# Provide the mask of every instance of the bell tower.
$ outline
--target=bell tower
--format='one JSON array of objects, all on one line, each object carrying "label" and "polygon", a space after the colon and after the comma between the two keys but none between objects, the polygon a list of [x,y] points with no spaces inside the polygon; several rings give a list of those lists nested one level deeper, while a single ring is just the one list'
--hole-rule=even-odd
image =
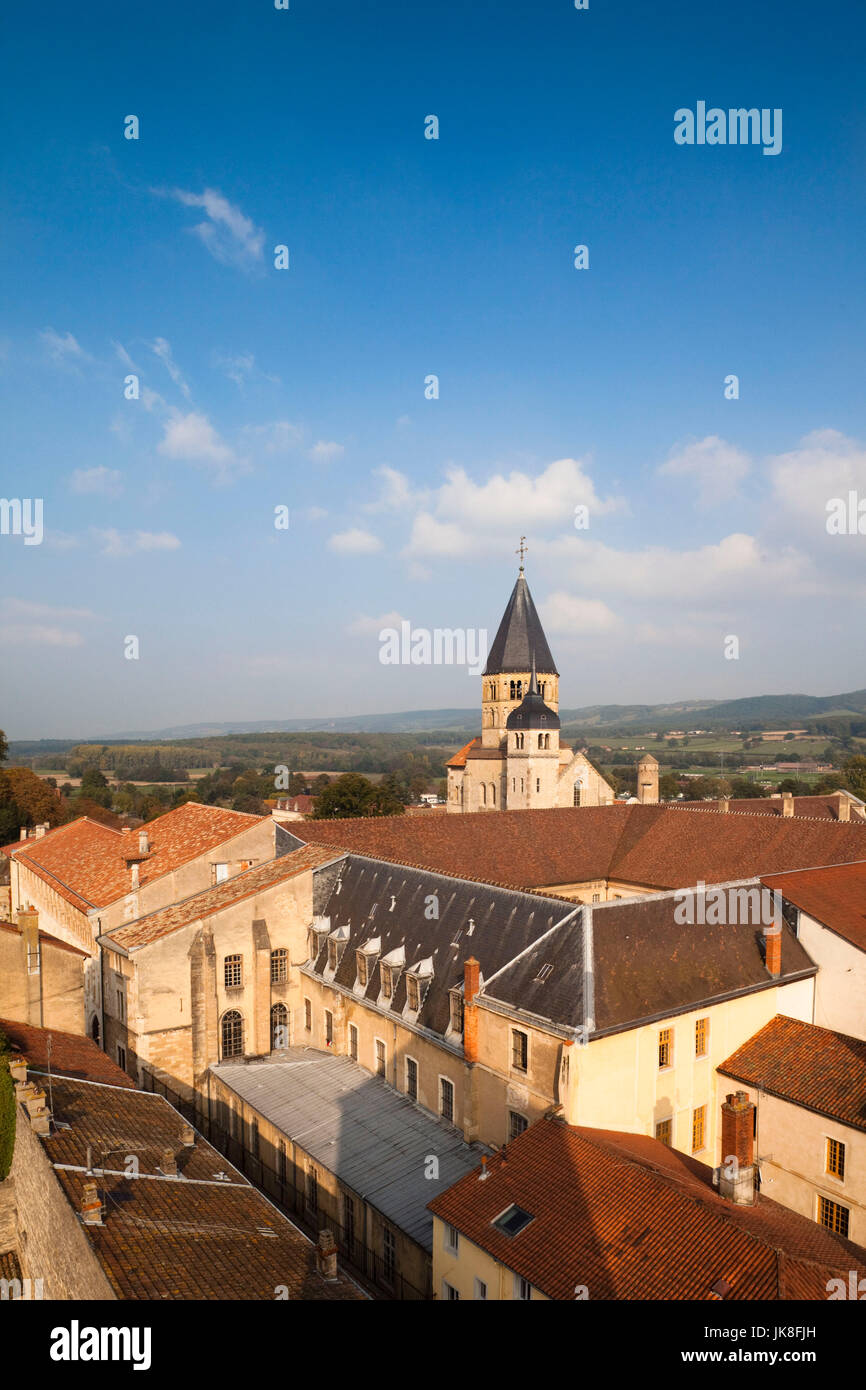
[{"label": "bell tower", "polygon": [[482,679],[482,747],[505,749],[507,742],[507,723],[509,716],[530,692],[534,657],[536,672],[534,693],[554,714],[558,713],[558,673],[525,577],[524,556],[526,552],[525,537],[521,537],[517,553],[520,558],[519,573],[489,653]]}]

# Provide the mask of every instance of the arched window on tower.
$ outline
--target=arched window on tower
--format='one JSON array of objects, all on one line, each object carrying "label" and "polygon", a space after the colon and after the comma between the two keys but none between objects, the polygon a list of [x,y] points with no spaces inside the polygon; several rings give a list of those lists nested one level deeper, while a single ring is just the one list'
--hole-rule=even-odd
[{"label": "arched window on tower", "polygon": [[581,788],[579,783],[575,783],[574,786],[573,803],[575,807],[579,807],[581,803]]},{"label": "arched window on tower", "polygon": [[522,699],[523,695],[523,683],[521,679],[516,682],[516,698]]},{"label": "arched window on tower", "polygon": [[491,798],[491,804],[495,806],[496,802],[496,795],[495,784],[491,784],[490,788]]},{"label": "arched window on tower", "polygon": [[510,682],[510,698],[513,699],[515,698],[516,688],[516,683],[513,679]]},{"label": "arched window on tower", "polygon": [[486,785],[481,783],[481,797],[482,805],[486,805],[487,796],[486,795]]}]

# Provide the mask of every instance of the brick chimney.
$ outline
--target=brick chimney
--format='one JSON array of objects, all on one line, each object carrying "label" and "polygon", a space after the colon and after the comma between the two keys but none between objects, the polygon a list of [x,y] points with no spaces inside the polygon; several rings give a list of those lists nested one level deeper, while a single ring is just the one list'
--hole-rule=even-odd
[{"label": "brick chimney", "polygon": [[337,1245],[332,1231],[328,1229],[322,1229],[319,1233],[316,1249],[316,1260],[318,1271],[322,1278],[329,1282],[334,1282],[337,1278]]},{"label": "brick chimney", "polygon": [[170,1148],[165,1148],[162,1152],[159,1168],[163,1175],[173,1177],[177,1176],[178,1172],[177,1163],[174,1151]]},{"label": "brick chimney", "polygon": [[781,797],[782,803],[782,815],[786,818],[794,816],[794,798],[792,793],[788,792],[784,792]]},{"label": "brick chimney", "polygon": [[753,1156],[755,1107],[746,1091],[739,1091],[734,1094],[728,1094],[722,1106],[722,1145],[721,1166],[719,1174],[719,1191],[721,1196],[737,1205],[750,1205],[754,1203],[754,1160]]},{"label": "brick chimney", "polygon": [[102,1225],[102,1205],[99,1195],[97,1184],[93,1182],[85,1182],[83,1189],[81,1211],[82,1220],[84,1224],[93,1225]]},{"label": "brick chimney", "polygon": [[463,1035],[464,1057],[467,1062],[478,1062],[478,1011],[475,1001],[480,985],[480,964],[473,956],[464,961],[464,1031]]},{"label": "brick chimney", "polygon": [[764,927],[765,963],[768,973],[776,979],[781,975],[781,955],[782,933],[781,924],[777,922]]}]

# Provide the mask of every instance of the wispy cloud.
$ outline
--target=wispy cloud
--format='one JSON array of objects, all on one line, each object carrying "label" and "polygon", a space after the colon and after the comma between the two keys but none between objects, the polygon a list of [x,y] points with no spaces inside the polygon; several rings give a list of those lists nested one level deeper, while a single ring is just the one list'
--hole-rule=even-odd
[{"label": "wispy cloud", "polygon": [[338,553],[349,554],[372,554],[382,549],[382,541],[372,533],[358,528],[354,528],[346,531],[332,535],[328,542],[329,549]]},{"label": "wispy cloud", "polygon": [[705,507],[732,499],[738,494],[740,484],[750,471],[751,464],[747,454],[717,436],[708,436],[674,450],[658,470],[659,475],[689,479],[697,486],[699,505]]},{"label": "wispy cloud", "polygon": [[7,598],[0,601],[0,640],[20,646],[77,647],[83,644],[84,638],[74,625],[83,620],[93,619],[96,615],[87,608],[70,608],[14,598]]},{"label": "wispy cloud", "polygon": [[64,334],[59,333],[49,325],[39,335],[50,361],[56,365],[78,368],[94,360],[81,346],[69,330]]},{"label": "wispy cloud", "polygon": [[214,259],[223,264],[249,271],[263,261],[264,232],[236,206],[217,190],[207,188],[200,194],[176,188],[171,190],[155,189],[155,193],[173,198],[184,206],[202,209],[205,213],[205,220],[190,229],[200,240]]},{"label": "wispy cloud", "polygon": [[349,635],[360,636],[377,635],[384,628],[399,628],[404,616],[395,610],[376,617],[364,615],[360,615],[346,626],[345,630]]},{"label": "wispy cloud", "polygon": [[180,369],[174,360],[170,344],[165,338],[157,337],[150,345],[151,350],[163,364],[172,380],[178,387],[184,396],[189,400],[191,395],[189,387]]},{"label": "wispy cloud", "polygon": [[70,485],[72,491],[79,494],[94,494],[112,498],[118,498],[123,490],[121,472],[101,465],[88,469],[76,469],[71,476]]},{"label": "wispy cloud", "polygon": [[329,463],[343,456],[345,449],[341,444],[331,441],[318,441],[308,452],[308,457],[313,461],[319,463]]},{"label": "wispy cloud", "polygon": [[181,547],[180,538],[169,532],[156,533],[141,531],[121,532],[114,528],[102,529],[93,528],[93,534],[100,546],[102,555],[113,557],[128,556],[137,552],[146,551],[175,550]]},{"label": "wispy cloud", "polygon": [[283,454],[299,447],[303,441],[303,428],[284,420],[253,426],[246,426],[241,433],[243,441],[253,448],[258,448],[269,454]]}]

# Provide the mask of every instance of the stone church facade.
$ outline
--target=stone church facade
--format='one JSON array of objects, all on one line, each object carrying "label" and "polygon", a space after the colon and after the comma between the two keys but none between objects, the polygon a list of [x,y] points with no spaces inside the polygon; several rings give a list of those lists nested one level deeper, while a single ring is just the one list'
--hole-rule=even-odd
[{"label": "stone church facade", "polygon": [[[582,752],[560,742],[559,676],[521,565],[519,574],[494,640],[482,678],[482,732],[448,762],[447,811],[452,813],[560,807],[613,805],[615,792]],[[642,760],[637,799],[651,804],[658,800],[658,764],[650,757]]]}]

